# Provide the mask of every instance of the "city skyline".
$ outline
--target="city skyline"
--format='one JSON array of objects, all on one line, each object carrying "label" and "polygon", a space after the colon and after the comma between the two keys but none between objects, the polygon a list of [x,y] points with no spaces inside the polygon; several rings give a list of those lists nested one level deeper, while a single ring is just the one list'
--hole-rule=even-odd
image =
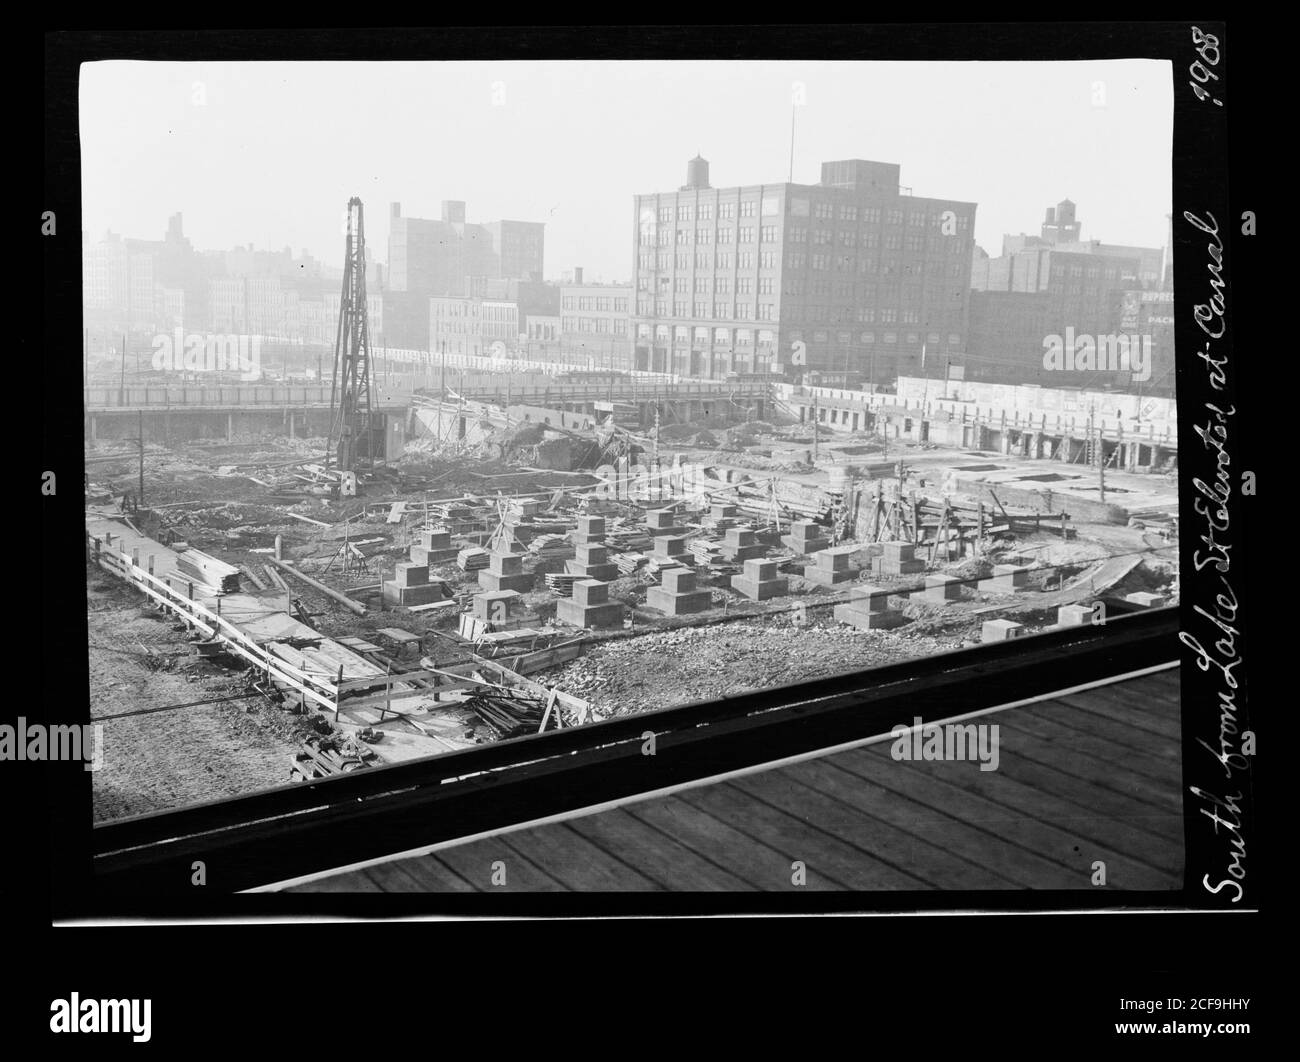
[{"label": "city skyline", "polygon": [[[590,281],[627,281],[635,248],[626,217],[630,197],[679,184],[686,160],[698,152],[711,162],[715,185],[783,182],[790,178],[790,119],[796,95],[793,182],[815,184],[821,162],[836,157],[901,163],[901,183],[917,195],[977,202],[975,242],[996,255],[1004,233],[1035,232],[1044,205],[1068,198],[1080,204],[1084,239],[1162,247],[1169,205],[1172,98],[1168,64],[1150,59],[1059,63],[548,62],[347,64],[321,63],[95,63],[82,68],[83,229],[93,241],[110,231],[132,238],[159,239],[170,213],[186,213],[186,232],[198,250],[226,250],[239,246],[309,253],[330,266],[341,256],[342,232],[330,233],[351,194],[368,203],[367,234],[371,260],[386,260],[389,203],[400,202],[405,216],[438,218],[443,199],[466,200],[468,221],[540,221],[546,225],[545,279],[556,280],[580,265]],[[337,135],[355,116],[376,150],[338,153]],[[874,100],[887,90],[890,110],[861,117],[838,101],[847,96]],[[316,179],[302,173],[303,163],[339,158],[344,170]],[[547,165],[547,154],[564,155],[568,165]],[[433,167],[427,179],[401,176]],[[130,111],[128,127],[113,117]],[[638,145],[655,144],[651,158]]]}]

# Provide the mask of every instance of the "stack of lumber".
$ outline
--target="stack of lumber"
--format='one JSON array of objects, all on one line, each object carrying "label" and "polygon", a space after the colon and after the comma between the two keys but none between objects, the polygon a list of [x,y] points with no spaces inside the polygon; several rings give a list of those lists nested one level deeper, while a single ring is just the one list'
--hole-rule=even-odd
[{"label": "stack of lumber", "polygon": [[559,534],[544,534],[536,537],[529,543],[529,552],[540,559],[569,559],[575,556],[574,546],[567,539],[565,535]]},{"label": "stack of lumber", "polygon": [[521,693],[509,693],[494,689],[474,693],[462,702],[462,706],[471,710],[488,726],[498,740],[502,740],[538,732],[545,706],[540,700]]},{"label": "stack of lumber", "polygon": [[238,568],[190,547],[177,556],[177,567],[180,572],[224,593],[236,593],[240,591],[240,572]]},{"label": "stack of lumber", "polygon": [[562,597],[572,597],[573,583],[582,577],[564,573],[545,573],[545,580],[547,588]]},{"label": "stack of lumber", "polygon": [[698,564],[707,566],[724,560],[720,544],[698,539],[694,539],[688,545],[689,550],[695,557]]},{"label": "stack of lumber", "polygon": [[607,533],[605,541],[613,550],[624,552],[631,552],[650,549],[652,543],[651,536],[643,529],[617,529]]},{"label": "stack of lumber", "polygon": [[614,554],[610,558],[618,566],[621,575],[629,575],[647,564],[647,555],[640,553],[629,552]]},{"label": "stack of lumber", "polygon": [[487,568],[490,562],[490,555],[487,550],[477,547],[470,547],[460,551],[457,556],[457,565],[463,571],[474,571]]}]

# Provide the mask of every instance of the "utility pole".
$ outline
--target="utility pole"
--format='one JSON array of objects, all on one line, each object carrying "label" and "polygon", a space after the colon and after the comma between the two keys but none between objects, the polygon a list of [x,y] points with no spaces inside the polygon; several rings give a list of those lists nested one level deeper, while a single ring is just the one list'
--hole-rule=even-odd
[{"label": "utility pole", "polygon": [[119,394],[119,405],[125,405],[124,392],[124,383],[126,359],[127,339],[127,334],[124,332],[123,339],[121,364],[120,371]]},{"label": "utility pole", "polygon": [[138,413],[139,447],[139,489],[138,493],[139,499],[139,504],[142,508],[145,502],[144,479],[144,443],[143,410],[141,409]]},{"label": "utility pole", "polygon": [[1102,437],[1102,433],[1100,425],[1098,425],[1096,446],[1099,478],[1099,491],[1101,503],[1105,503],[1106,499],[1105,482],[1105,466],[1104,445]]},{"label": "utility pole", "polygon": [[819,429],[818,414],[817,395],[814,389],[812,396],[812,405],[811,410],[813,434],[813,463],[816,464],[819,458]]}]

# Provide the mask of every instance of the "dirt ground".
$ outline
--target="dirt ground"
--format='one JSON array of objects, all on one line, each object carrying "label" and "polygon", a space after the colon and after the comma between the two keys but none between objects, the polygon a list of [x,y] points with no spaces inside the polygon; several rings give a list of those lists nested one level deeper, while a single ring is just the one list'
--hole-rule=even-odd
[{"label": "dirt ground", "polygon": [[240,693],[239,674],[199,659],[180,626],[141,604],[142,598],[102,573],[91,572],[88,591],[89,657],[92,721],[103,720],[104,763],[93,775],[95,820],[99,821],[237,795],[288,783],[290,754],[298,749],[292,718],[258,699],[206,705],[109,720],[102,717]]}]

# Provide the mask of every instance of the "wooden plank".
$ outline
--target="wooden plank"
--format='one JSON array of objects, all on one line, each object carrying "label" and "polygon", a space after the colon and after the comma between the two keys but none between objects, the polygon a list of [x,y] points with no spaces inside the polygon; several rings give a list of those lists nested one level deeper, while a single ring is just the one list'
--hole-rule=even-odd
[{"label": "wooden plank", "polygon": [[877,767],[865,748],[822,759],[804,761],[785,769],[801,780],[924,844],[949,852],[1023,888],[1034,887],[1060,873],[1060,868],[1042,857],[956,821],[943,811],[887,789],[853,766],[856,759],[868,761],[864,771],[871,774]]},{"label": "wooden plank", "polygon": [[470,893],[478,891],[473,885],[439,859],[437,853],[399,860],[395,864],[414,881],[421,890],[430,893]]},{"label": "wooden plank", "polygon": [[1081,806],[1094,809],[1110,817],[1127,821],[1181,847],[1184,840],[1183,818],[1180,813],[1169,807],[1151,803],[1132,793],[1123,793],[1069,773],[1050,763],[1041,763],[1022,753],[1000,759],[999,772],[1035,788],[1059,795]]},{"label": "wooden plank", "polygon": [[810,820],[842,840],[934,888],[951,889],[1003,889],[1016,887],[1017,883],[976,862],[971,861],[874,817],[855,804],[822,791],[814,782],[827,786],[827,775],[833,776],[830,784],[842,795],[845,777],[842,772],[803,770],[803,763],[779,770],[740,776],[732,780],[735,786],[750,795]]},{"label": "wooden plank", "polygon": [[639,892],[662,891],[662,886],[598,847],[561,822],[543,827],[511,832],[503,837],[509,846],[569,889],[586,892],[631,891]]},{"label": "wooden plank", "polygon": [[329,876],[295,886],[291,891],[309,893],[378,893],[386,890],[361,871]]},{"label": "wooden plank", "polygon": [[[508,835],[500,835],[464,844],[441,849],[436,854],[438,861],[459,875],[479,892],[562,892],[568,889],[507,844]],[[492,879],[494,872],[493,863],[504,863],[505,885],[494,885]]]},{"label": "wooden plank", "polygon": [[680,843],[672,836],[632,816],[622,807],[568,820],[565,825],[604,852],[612,854],[664,888],[676,891],[755,891],[752,884],[732,874]]},{"label": "wooden plank", "polygon": [[[1168,871],[1182,865],[1182,843],[1158,836],[1121,817],[1113,817],[1098,808],[1079,804],[1051,790],[1037,787],[1011,777],[1003,771],[981,771],[978,764],[969,762],[913,761],[905,765],[972,794],[991,800],[1017,813],[1061,828],[1156,870]],[[1002,739],[1000,759],[1009,763],[1015,759],[1015,744]]]},{"label": "wooden plank", "polygon": [[805,864],[809,882],[816,876],[851,890],[906,889],[926,888],[927,883],[858,849],[801,817],[752,797],[730,781],[719,784],[682,791],[680,798],[714,815],[768,846],[786,854],[785,883],[790,884],[791,864],[797,860]]},{"label": "wooden plank", "polygon": [[[791,856],[722,821],[715,815],[681,799],[680,795],[625,805],[627,812],[635,818],[673,837],[704,858],[763,891],[793,890],[791,862],[799,856]],[[815,891],[843,889],[842,885],[829,879],[825,874],[813,873],[808,876],[805,888]]]},{"label": "wooden plank", "polygon": [[1119,702],[1113,694],[1090,690],[1057,698],[1055,702],[1074,711],[1087,713],[1130,726],[1136,733],[1144,736],[1146,740],[1154,739],[1172,742],[1181,742],[1181,717],[1171,718],[1148,711],[1137,710],[1129,704]]},{"label": "wooden plank", "polygon": [[428,893],[430,889],[418,881],[406,868],[406,864],[415,861],[411,860],[395,860],[369,866],[358,872],[364,875],[384,892],[393,893]]},{"label": "wooden plank", "polygon": [[330,528],[332,525],[322,521],[299,514],[287,511],[286,515],[299,520],[305,522],[324,528]]},{"label": "wooden plank", "polygon": [[1094,760],[1092,768],[1101,782],[1112,776],[1138,776],[1166,793],[1177,792],[1181,772],[1178,760],[1154,756],[1144,749],[1098,734],[1086,733],[1061,725],[1044,711],[1029,711],[1007,712],[997,718],[1005,733],[1022,732],[1040,739],[1033,747],[1053,754],[1057,759],[1048,758],[1047,762],[1065,761],[1062,766],[1069,770],[1069,761]]},{"label": "wooden plank", "polygon": [[1180,737],[1159,736],[1137,727],[1126,721],[1117,720],[1107,715],[1085,711],[1065,704],[1051,708],[1044,705],[1035,705],[1027,714],[1034,718],[1041,718],[1086,735],[1105,738],[1117,744],[1140,750],[1154,759],[1172,764],[1182,764]]},{"label": "wooden plank", "polygon": [[977,794],[973,794],[907,763],[890,760],[887,745],[873,746],[870,755],[854,765],[855,770],[873,770],[873,778],[892,791],[919,801],[968,827],[1003,840],[1057,865],[1057,869],[1033,884],[1039,888],[1091,889],[1091,864],[1096,859],[1106,860],[1110,885],[1119,888],[1170,888],[1167,875],[1126,859],[1102,846],[1090,843],[1072,831],[1043,822]]}]

